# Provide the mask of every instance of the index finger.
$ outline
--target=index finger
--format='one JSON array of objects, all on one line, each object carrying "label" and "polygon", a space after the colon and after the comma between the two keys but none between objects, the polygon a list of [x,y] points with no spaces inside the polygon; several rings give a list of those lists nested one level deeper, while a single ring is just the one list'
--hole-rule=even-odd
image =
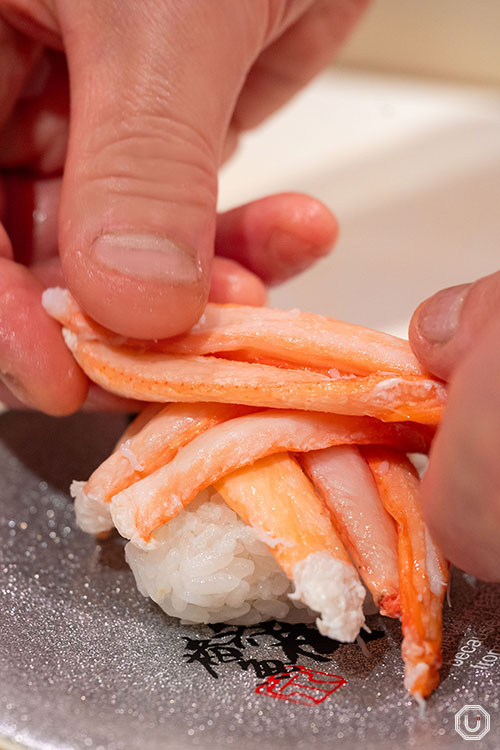
[{"label": "index finger", "polygon": [[0,379],[14,395],[27,405],[53,415],[69,414],[78,409],[85,398],[88,386],[87,379],[74,360],[63,341],[60,328],[57,323],[46,314],[41,305],[42,286],[24,267],[5,257],[0,257]]}]

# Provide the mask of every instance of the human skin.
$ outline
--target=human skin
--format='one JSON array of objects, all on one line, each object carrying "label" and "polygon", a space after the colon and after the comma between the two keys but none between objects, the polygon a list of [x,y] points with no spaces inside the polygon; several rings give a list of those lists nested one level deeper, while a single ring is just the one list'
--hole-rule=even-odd
[{"label": "human skin", "polygon": [[[87,397],[88,383],[62,343],[59,328],[40,308],[42,285],[64,281],[93,318],[123,333],[145,337],[173,335],[188,327],[198,317],[210,292],[212,300],[263,304],[265,287],[300,270],[329,250],[337,231],[333,217],[318,202],[296,195],[269,197],[216,218],[217,169],[234,148],[240,133],[258,124],[288,99],[328,62],[368,3],[362,0],[149,0],[0,0],[0,168],[4,177],[0,189],[0,237],[0,380],[0,400],[19,406],[18,400],[52,414],[72,413]],[[440,297],[434,311],[425,302],[414,315],[409,337],[416,353],[432,372],[450,381],[450,400],[423,485],[424,509],[433,534],[451,561],[481,578],[500,580],[500,477],[496,450],[500,444],[499,282],[496,276],[476,283],[459,303]],[[127,406],[101,393],[93,394],[94,405],[104,409]],[[436,340],[440,323],[449,333]],[[69,88],[72,102],[71,120],[68,114]],[[55,256],[60,248],[63,269]]]},{"label": "human skin", "polygon": [[[0,0],[0,168],[4,176],[2,201],[5,231],[0,236],[0,371],[5,385],[27,404],[53,414],[71,413],[83,403],[89,385],[66,351],[57,327],[40,307],[41,286],[61,276],[85,310],[99,322],[123,334],[151,338],[175,335],[191,326],[200,316],[210,293],[213,300],[263,304],[266,284],[284,279],[326,253],[334,242],[338,227],[330,212],[318,202],[300,195],[272,196],[216,218],[217,172],[222,162],[234,149],[240,133],[255,126],[283,104],[329,61],[367,4],[365,0],[81,0]],[[59,250],[61,271],[52,257]],[[0,397],[12,403],[4,388]]]},{"label": "human skin", "polygon": [[464,284],[441,291],[420,305],[413,317],[410,328],[410,341],[417,356],[433,373],[449,382],[449,401],[431,452],[429,466],[423,480],[422,493],[423,509],[432,534],[447,558],[457,566],[483,580],[500,582],[500,271],[470,284]]}]

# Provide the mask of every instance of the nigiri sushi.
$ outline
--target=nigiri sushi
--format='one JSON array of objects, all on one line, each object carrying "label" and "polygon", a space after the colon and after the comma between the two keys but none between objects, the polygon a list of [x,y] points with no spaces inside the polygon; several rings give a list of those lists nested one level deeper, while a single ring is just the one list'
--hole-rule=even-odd
[{"label": "nigiri sushi", "polygon": [[354,641],[364,624],[364,593],[368,590],[383,615],[402,619],[407,688],[420,702],[436,687],[440,663],[441,607],[448,574],[447,564],[432,541],[419,509],[419,480],[405,454],[427,453],[446,400],[446,386],[423,370],[405,342],[392,336],[311,314],[212,304],[191,331],[170,341],[146,342],[120,337],[85,316],[67,290],[46,290],[43,300],[46,310],[62,323],[66,343],[89,377],[115,394],[152,402],[127,430],[108,459],[85,481],[72,484],[78,522],[83,530],[101,536],[115,529],[128,540],[125,554],[140,590],[169,614],[190,622],[254,624],[269,618],[315,621],[321,633],[341,642]]}]

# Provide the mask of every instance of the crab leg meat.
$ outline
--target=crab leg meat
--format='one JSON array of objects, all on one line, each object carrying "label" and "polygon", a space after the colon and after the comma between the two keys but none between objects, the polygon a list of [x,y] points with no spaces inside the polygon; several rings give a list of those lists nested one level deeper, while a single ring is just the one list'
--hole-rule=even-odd
[{"label": "crab leg meat", "polygon": [[381,614],[393,617],[400,617],[397,546],[397,535],[394,521],[383,507],[371,472],[356,446],[341,445],[300,455],[299,461],[328,508],[338,532],[366,586],[370,590],[376,605],[380,607]]},{"label": "crab leg meat", "polygon": [[155,543],[151,533],[170,520],[202,490],[230,472],[266,456],[286,451],[303,452],[345,443],[362,444],[387,443],[400,446],[405,450],[425,451],[425,436],[414,425],[388,424],[366,417],[355,417],[280,410],[271,410],[237,418],[211,428],[191,441],[166,465],[114,496],[111,503],[111,511],[114,523],[119,532],[138,546],[146,547]]},{"label": "crab leg meat", "polygon": [[239,469],[216,482],[215,487],[229,506],[248,524],[260,532],[278,563],[295,584],[296,590],[293,596],[318,612],[317,626],[321,633],[339,641],[353,641],[364,623],[362,604],[365,594],[355,569],[352,564],[322,502],[295,459],[286,452],[261,459],[251,466]]},{"label": "crab leg meat", "polygon": [[113,528],[109,505],[112,496],[143,478],[170,461],[182,447],[204,431],[226,420],[246,414],[252,410],[247,407],[225,404],[168,404],[156,413],[140,414],[124,433],[115,450],[93,473],[87,482],[73,481],[70,492],[75,499],[75,509],[79,526],[88,533],[101,534]]},{"label": "crab leg meat", "polygon": [[202,317],[189,332],[176,338],[151,342],[124,338],[100,326],[83,313],[68,290],[56,288],[44,291],[43,299],[44,308],[68,329],[89,340],[98,339],[112,345],[123,345],[127,347],[174,354],[200,355],[244,351],[248,358],[268,358],[319,369],[335,369],[360,375],[379,372],[418,376],[428,376],[411,351],[408,342],[388,334],[316,314],[248,306],[208,304]]},{"label": "crab leg meat", "polygon": [[165,409],[165,405],[160,403],[148,403],[129,424],[116,443],[114,450],[119,449],[120,445],[124,444],[142,430],[152,418],[158,414],[163,409]]},{"label": "crab leg meat", "polygon": [[438,381],[410,376],[375,374],[362,377],[338,377],[333,379],[323,374],[211,357],[187,356],[140,352],[110,346],[102,342],[83,339],[63,328],[66,343],[82,368],[91,379],[107,390],[119,395],[148,401],[205,402],[237,403],[260,407],[291,408],[342,414],[374,416],[385,421],[413,421],[425,424],[435,424],[439,421],[446,394],[444,386]]},{"label": "crab leg meat", "polygon": [[[316,315],[236,306],[211,306],[191,332],[174,340],[147,342],[125,338],[108,331],[85,316],[67,290],[53,289],[45,291],[43,299],[46,309],[66,326],[63,331],[66,343],[79,363],[92,380],[115,394],[150,401],[217,402],[246,404],[259,407],[292,408],[348,414],[373,416],[386,421],[410,420],[434,425],[439,421],[446,394],[445,385],[423,373],[410,351],[407,342],[376,332]],[[243,361],[242,355],[258,361]],[[233,351],[235,359],[226,359]]]},{"label": "crab leg meat", "polygon": [[147,551],[159,545],[157,530],[171,520],[204,489],[213,484],[234,512],[261,534],[277,561],[296,586],[294,596],[319,613],[318,627],[322,633],[341,641],[353,641],[364,621],[362,609],[364,594],[356,567],[383,614],[402,619],[406,687],[420,703],[436,687],[441,660],[441,609],[448,576],[448,565],[431,540],[419,505],[419,478],[405,452],[427,452],[446,402],[446,385],[421,368],[405,340],[315,314],[231,305],[210,305],[188,333],[168,340],[144,341],[119,336],[87,317],[67,289],[49,289],[43,295],[44,308],[62,324],[66,344],[84,371],[94,382],[118,396],[152,402],[125,431],[111,456],[84,482],[72,483],[78,522],[83,530],[102,535],[114,527],[135,546]]},{"label": "crab leg meat", "polygon": [[419,479],[415,469],[407,457],[397,451],[382,447],[370,447],[361,449],[373,474],[384,506],[396,522],[398,531],[399,577],[403,635],[402,654],[405,665],[405,687],[420,702],[434,690],[439,680],[438,672],[441,665],[442,605],[448,578],[448,565],[434,544],[423,519],[419,501]]}]

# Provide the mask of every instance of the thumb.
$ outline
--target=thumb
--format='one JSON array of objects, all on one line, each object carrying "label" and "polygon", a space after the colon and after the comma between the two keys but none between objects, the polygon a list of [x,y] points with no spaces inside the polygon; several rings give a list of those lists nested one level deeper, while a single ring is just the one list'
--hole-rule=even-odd
[{"label": "thumb", "polygon": [[498,315],[500,307],[500,271],[470,284],[463,284],[442,290],[423,302],[417,309],[410,324],[409,335],[411,345],[418,359],[434,374],[443,379],[448,380],[453,371]]},{"label": "thumb", "polygon": [[500,305],[500,272],[473,283],[443,290],[422,304],[415,314],[410,329],[412,345],[418,357],[437,375],[450,380],[448,404],[431,452],[429,466],[423,480],[422,493],[423,510],[433,536],[448,559],[463,570],[485,580],[500,581],[500,464],[498,460],[500,441]]},{"label": "thumb", "polygon": [[259,14],[248,12],[248,3],[174,0],[167,2],[127,0],[123,3],[107,2],[77,4],[62,4],[60,21],[68,59],[71,93],[71,127],[60,209],[60,245],[63,270],[69,286],[85,310],[100,323],[120,333],[145,338],[167,337],[182,332],[199,319],[207,299],[215,229],[218,166],[236,97],[263,36]]}]

